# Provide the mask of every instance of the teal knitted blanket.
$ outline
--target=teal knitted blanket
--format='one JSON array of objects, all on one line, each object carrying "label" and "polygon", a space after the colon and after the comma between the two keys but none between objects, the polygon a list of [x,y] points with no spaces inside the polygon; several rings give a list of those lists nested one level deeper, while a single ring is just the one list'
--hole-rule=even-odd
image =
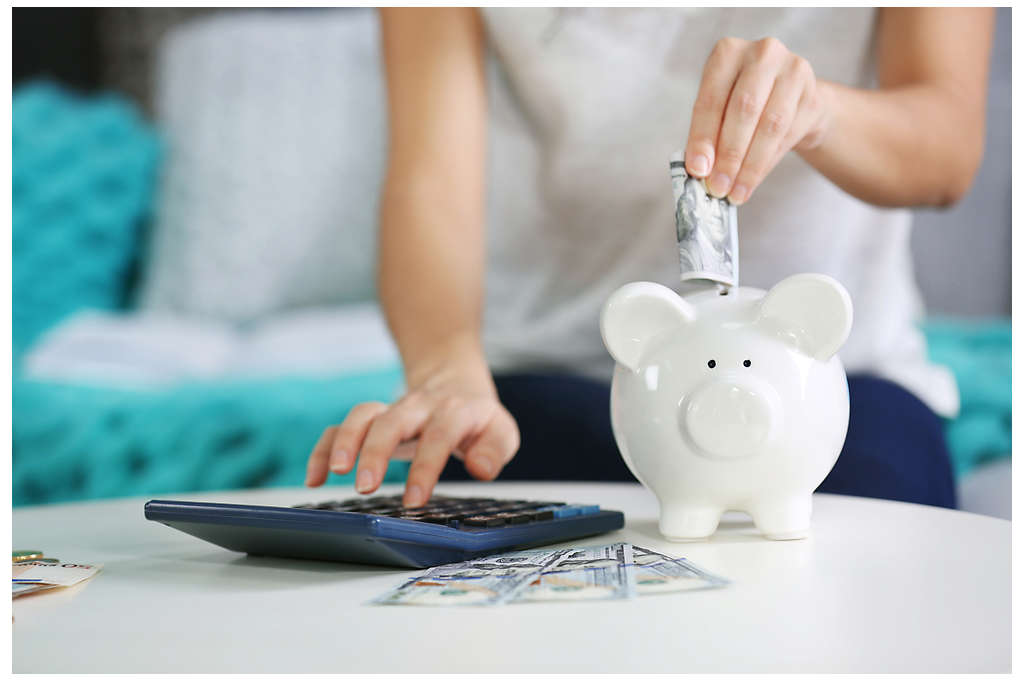
[{"label": "teal knitted blanket", "polygon": [[[49,383],[15,378],[13,396],[13,504],[18,505],[136,495],[155,495],[185,491],[303,485],[307,457],[325,427],[339,422],[353,405],[368,400],[393,401],[402,381],[400,369],[394,368],[359,374],[310,379],[292,378],[214,383],[192,383],[154,391],[114,389]],[[403,481],[408,463],[392,462],[385,481]],[[353,475],[332,476],[329,482],[346,484],[351,491]]]},{"label": "teal knitted blanket", "polygon": [[138,257],[141,225],[148,214],[152,202],[161,152],[156,134],[126,99],[112,94],[84,98],[49,82],[34,82],[15,89],[12,101],[12,315],[14,357],[18,357],[40,333],[75,311],[85,308],[116,309],[124,306],[133,267]]},{"label": "teal knitted blanket", "polygon": [[1012,443],[1011,336],[1011,323],[1009,319],[984,320],[970,320],[950,318],[933,318],[923,326],[932,360],[950,368],[956,377],[961,399],[961,410],[956,419],[946,421],[946,432],[956,474],[959,478],[984,462],[1010,456]]}]

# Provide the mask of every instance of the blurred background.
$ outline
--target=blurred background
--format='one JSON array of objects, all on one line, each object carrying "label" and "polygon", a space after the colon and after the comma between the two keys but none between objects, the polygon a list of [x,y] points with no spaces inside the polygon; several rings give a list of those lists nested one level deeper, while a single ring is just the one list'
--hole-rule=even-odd
[{"label": "blurred background", "polygon": [[[15,506],[93,498],[302,483],[306,456],[325,426],[338,422],[355,402],[392,399],[402,390],[399,359],[376,306],[373,279],[378,180],[383,166],[385,124],[376,13],[368,9],[13,9],[13,497]],[[962,414],[947,424],[963,508],[1010,518],[1010,12],[998,9],[990,80],[986,158],[969,196],[950,211],[918,210],[912,251],[928,314],[922,322],[933,358],[951,367],[961,389]],[[394,463],[388,479],[401,481],[407,465]]]}]

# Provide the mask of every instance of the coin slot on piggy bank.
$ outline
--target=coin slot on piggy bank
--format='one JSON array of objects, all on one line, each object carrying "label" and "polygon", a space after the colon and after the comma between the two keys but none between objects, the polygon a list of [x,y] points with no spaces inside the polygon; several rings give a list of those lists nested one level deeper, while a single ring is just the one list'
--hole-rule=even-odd
[{"label": "coin slot on piggy bank", "polygon": [[616,361],[611,394],[612,425],[620,453],[633,474],[657,496],[661,508],[659,529],[669,540],[684,541],[710,537],[725,510],[749,512],[759,530],[772,540],[805,538],[810,527],[812,493],[830,471],[844,444],[849,418],[849,399],[845,372],[837,354],[852,328],[852,305],[848,293],[836,280],[820,274],[801,274],[787,278],[768,291],[739,286],[723,297],[714,288],[682,297],[663,285],[646,282],[629,283],[612,294],[602,310],[600,326],[606,347]]}]

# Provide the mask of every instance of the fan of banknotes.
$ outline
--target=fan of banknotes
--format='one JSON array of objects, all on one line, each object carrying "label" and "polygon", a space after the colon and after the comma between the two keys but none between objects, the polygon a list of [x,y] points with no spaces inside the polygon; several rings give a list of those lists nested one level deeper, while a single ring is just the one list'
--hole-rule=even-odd
[{"label": "fan of banknotes", "polygon": [[682,151],[670,156],[670,171],[672,184],[681,281],[695,280],[713,282],[726,287],[738,286],[738,233],[736,207],[727,200],[710,196],[703,181],[686,173]]},{"label": "fan of banknotes", "polygon": [[713,588],[726,585],[729,581],[705,571],[683,558],[676,558],[626,542],[598,546],[513,552],[435,567],[405,582],[374,600],[376,604],[493,606],[507,603],[548,601],[626,599],[645,594]]}]

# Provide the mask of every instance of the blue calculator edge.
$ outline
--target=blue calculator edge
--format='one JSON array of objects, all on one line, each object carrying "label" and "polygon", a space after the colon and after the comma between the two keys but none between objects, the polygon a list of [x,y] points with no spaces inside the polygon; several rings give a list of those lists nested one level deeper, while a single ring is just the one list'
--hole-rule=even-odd
[{"label": "blue calculator edge", "polygon": [[285,507],[155,499],[145,503],[145,517],[229,550],[254,555],[419,568],[450,563],[507,551],[520,550],[604,533],[622,528],[624,524],[623,512],[602,509],[582,515],[493,528],[457,528],[404,519],[369,515],[364,513]]}]

